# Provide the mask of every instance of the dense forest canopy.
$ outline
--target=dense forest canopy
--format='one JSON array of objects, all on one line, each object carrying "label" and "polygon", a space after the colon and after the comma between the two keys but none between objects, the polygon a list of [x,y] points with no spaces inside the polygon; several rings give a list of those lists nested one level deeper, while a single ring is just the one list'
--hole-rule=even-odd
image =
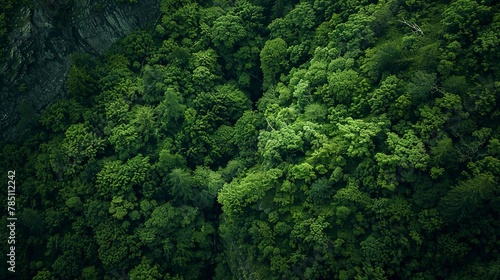
[{"label": "dense forest canopy", "polygon": [[[17,141],[1,144],[0,169],[16,171],[18,220],[16,278],[21,279],[274,279],[500,279],[500,106],[496,99],[500,97],[500,7],[495,0],[428,1],[424,0],[299,0],[289,1],[235,0],[161,0],[161,17],[146,30],[138,31],[115,43],[102,57],[76,53],[67,78],[67,95],[39,114],[27,112],[23,119],[30,120],[31,130],[19,136]],[[16,5],[1,6],[0,36],[7,36],[6,18],[15,15]],[[3,268],[0,275],[4,280],[14,274]],[[3,211],[2,228],[6,231],[7,212]],[[2,241],[2,251],[5,257],[9,244]]]}]

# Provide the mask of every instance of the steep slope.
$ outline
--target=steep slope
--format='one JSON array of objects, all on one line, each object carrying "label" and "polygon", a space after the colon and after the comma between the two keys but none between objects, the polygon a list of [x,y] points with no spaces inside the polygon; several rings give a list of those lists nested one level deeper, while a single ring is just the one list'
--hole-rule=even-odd
[{"label": "steep slope", "polygon": [[9,41],[6,50],[6,62],[0,70],[0,93],[2,97],[0,103],[0,131],[8,138],[13,136],[5,130],[12,132],[12,128],[20,118],[19,106],[24,103],[24,111],[30,107],[36,111],[52,103],[65,94],[65,87],[66,75],[71,63],[71,53],[78,52],[99,55],[118,39],[133,31],[143,27],[157,18],[159,14],[159,0],[146,0],[135,3],[117,3],[113,1],[107,1],[86,0],[84,1],[53,1],[49,4],[37,2],[31,5],[20,8],[12,30],[8,37]]}]

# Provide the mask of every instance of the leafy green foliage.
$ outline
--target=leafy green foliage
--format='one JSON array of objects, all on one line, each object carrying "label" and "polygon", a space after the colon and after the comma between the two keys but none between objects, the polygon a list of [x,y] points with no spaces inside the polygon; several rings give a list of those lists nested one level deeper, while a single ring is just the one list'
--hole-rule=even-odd
[{"label": "leafy green foliage", "polygon": [[285,41],[280,38],[275,38],[277,39],[268,40],[265,44],[260,54],[261,66],[264,77],[263,87],[266,89],[272,86],[276,82],[278,74],[280,74],[287,65],[286,56],[287,45]]},{"label": "leafy green foliage", "polygon": [[149,163],[149,158],[138,154],[137,156],[128,160],[125,164],[117,160],[106,162],[101,170],[97,175],[96,186],[98,194],[105,197],[111,197],[117,195],[128,197],[129,195],[134,193],[134,187],[145,182],[151,169],[151,165]]},{"label": "leafy green foliage", "polygon": [[444,215],[449,219],[454,219],[461,220],[473,214],[477,208],[481,205],[484,200],[490,199],[493,193],[497,188],[497,184],[493,175],[489,174],[479,174],[473,178],[463,182],[460,182],[459,185],[450,190],[446,196],[442,200]]},{"label": "leafy green foliage", "polygon": [[[4,170],[15,169],[20,187],[16,191],[16,207],[19,211],[19,266],[21,278],[54,279],[493,279],[498,276],[500,193],[500,132],[498,42],[499,11],[497,2],[468,0],[438,1],[261,1],[225,1],[161,0],[159,18],[146,30],[133,32],[95,60],[84,54],[74,54],[67,82],[69,97],[60,100],[39,113],[26,106],[18,142],[1,144],[0,163]],[[0,37],[15,26],[15,0],[0,5]],[[0,271],[0,279],[10,276]]]},{"label": "leafy green foliage", "polygon": [[218,18],[214,21],[213,26],[211,31],[212,37],[213,42],[216,47],[223,47],[229,49],[233,49],[234,45],[246,37],[246,32],[243,26],[243,22],[241,18],[237,16],[231,15],[226,15]]}]

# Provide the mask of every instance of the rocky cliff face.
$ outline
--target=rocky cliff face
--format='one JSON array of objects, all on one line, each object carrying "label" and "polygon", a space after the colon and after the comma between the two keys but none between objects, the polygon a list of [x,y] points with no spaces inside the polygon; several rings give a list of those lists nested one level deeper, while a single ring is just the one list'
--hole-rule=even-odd
[{"label": "rocky cliff face", "polygon": [[116,41],[132,31],[136,30],[157,19],[159,15],[159,0],[141,0],[136,3],[118,3],[114,1],[92,0],[80,0],[76,1],[58,0],[42,3],[35,1],[34,7],[24,7],[21,11],[21,16],[17,18],[14,29],[9,37],[9,45],[7,51],[6,63],[0,71],[0,130],[5,138],[17,133],[12,131],[20,116],[19,104],[25,104],[37,111],[50,104],[65,94],[65,83],[71,62],[70,57],[72,53],[77,52],[89,53],[95,55],[100,54]]}]

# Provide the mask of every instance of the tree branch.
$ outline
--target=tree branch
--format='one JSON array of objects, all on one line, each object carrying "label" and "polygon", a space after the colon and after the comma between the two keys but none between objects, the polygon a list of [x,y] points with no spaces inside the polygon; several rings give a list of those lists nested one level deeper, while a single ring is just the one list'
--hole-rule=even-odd
[{"label": "tree branch", "polygon": [[417,33],[421,35],[424,35],[423,31],[421,29],[416,23],[409,22],[404,19],[402,20],[397,20],[400,22],[410,27],[413,31],[413,32]]}]

